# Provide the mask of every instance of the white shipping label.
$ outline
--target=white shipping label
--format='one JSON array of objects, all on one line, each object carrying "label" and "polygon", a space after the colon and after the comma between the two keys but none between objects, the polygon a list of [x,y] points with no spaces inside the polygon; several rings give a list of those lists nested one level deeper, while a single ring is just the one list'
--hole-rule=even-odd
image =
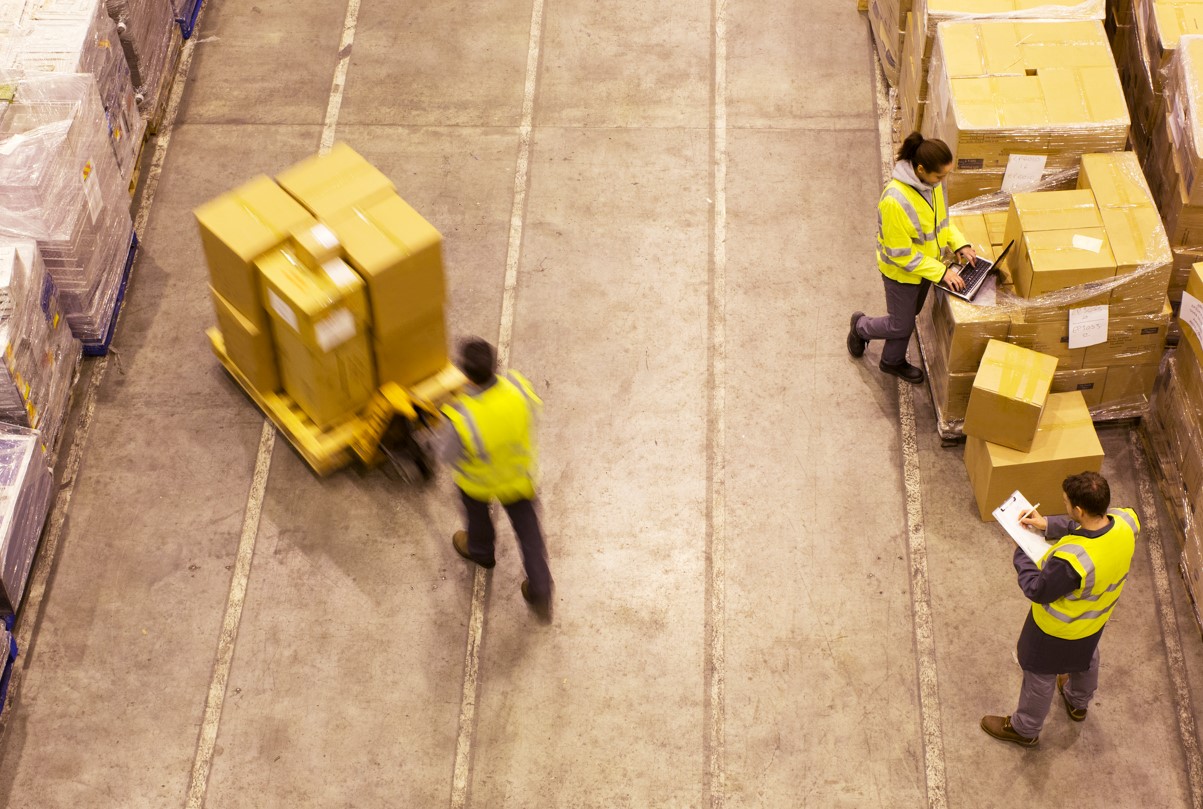
[{"label": "white shipping label", "polygon": [[328,261],[322,265],[322,269],[336,287],[342,289],[356,286],[360,278],[351,267],[341,259],[336,258]]},{"label": "white shipping label", "polygon": [[328,352],[349,340],[357,334],[357,330],[354,318],[348,309],[343,308],[336,311],[315,325],[315,335],[319,346],[324,352]]},{"label": "white shipping label", "polygon": [[336,235],[324,224],[318,224],[311,229],[311,233],[316,240],[324,247],[328,249],[333,249],[339,247],[340,243]]},{"label": "white shipping label", "polygon": [[1105,242],[1101,239],[1080,234],[1075,234],[1072,240],[1072,244],[1075,248],[1088,251],[1096,254],[1100,252]]},{"label": "white shipping label", "polygon": [[1009,156],[1001,187],[1002,192],[1010,194],[1032,190],[1037,187],[1043,175],[1047,161],[1047,155],[1033,155],[1013,154]]},{"label": "white shipping label", "polygon": [[103,207],[103,201],[95,168],[93,163],[90,159],[85,165],[83,171],[83,188],[92,224],[96,224],[99,214]]},{"label": "white shipping label", "polygon": [[268,290],[269,303],[273,311],[282,319],[291,326],[294,331],[298,331],[298,323],[296,315],[292,308],[272,290]]},{"label": "white shipping label", "polygon": [[1075,308],[1069,310],[1069,325],[1068,348],[1073,350],[1107,342],[1109,307],[1105,305],[1086,307]]},{"label": "white shipping label", "polygon": [[1182,296],[1179,319],[1188,325],[1199,340],[1203,342],[1203,302],[1188,293],[1184,292]]}]

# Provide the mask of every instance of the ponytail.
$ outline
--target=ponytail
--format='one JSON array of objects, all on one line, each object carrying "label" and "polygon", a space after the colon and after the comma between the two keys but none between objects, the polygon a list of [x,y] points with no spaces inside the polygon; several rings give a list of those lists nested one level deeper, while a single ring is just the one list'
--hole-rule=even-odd
[{"label": "ponytail", "polygon": [[946,143],[938,139],[925,139],[920,132],[916,131],[908,135],[901,145],[897,155],[897,160],[909,162],[914,167],[922,166],[926,171],[931,172],[937,171],[953,161],[953,155]]}]

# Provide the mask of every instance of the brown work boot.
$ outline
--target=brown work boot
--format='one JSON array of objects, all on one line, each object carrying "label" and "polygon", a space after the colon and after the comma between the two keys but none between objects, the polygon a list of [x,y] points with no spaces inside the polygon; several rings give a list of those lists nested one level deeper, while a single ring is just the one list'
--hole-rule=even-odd
[{"label": "brown work boot", "polygon": [[1058,675],[1056,682],[1057,688],[1070,719],[1076,722],[1080,722],[1085,721],[1087,714],[1087,709],[1080,709],[1074,708],[1064,693],[1064,687],[1068,679],[1068,675]]},{"label": "brown work boot", "polygon": [[455,531],[452,538],[453,542],[453,546],[458,554],[465,559],[476,564],[485,569],[492,569],[495,565],[495,560],[481,561],[470,555],[468,548],[468,535],[465,530]]},{"label": "brown work boot", "polygon": [[520,590],[524,599],[528,604],[540,620],[545,623],[550,623],[551,619],[551,607],[550,598],[540,601],[535,600],[531,594],[529,588],[529,580],[523,580],[520,586]]},{"label": "brown work boot", "polygon": [[980,726],[989,735],[1000,740],[1012,742],[1027,748],[1035,747],[1039,741],[1039,737],[1026,737],[1019,734],[1012,728],[1010,716],[1001,716],[987,715],[982,718]]}]

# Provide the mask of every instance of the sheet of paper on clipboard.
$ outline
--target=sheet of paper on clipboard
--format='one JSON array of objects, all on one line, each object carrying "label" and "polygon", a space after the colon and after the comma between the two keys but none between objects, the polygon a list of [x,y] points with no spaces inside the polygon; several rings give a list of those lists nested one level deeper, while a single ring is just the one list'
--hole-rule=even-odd
[{"label": "sheet of paper on clipboard", "polygon": [[1050,547],[1051,547],[1042,534],[1020,524],[1020,519],[1026,516],[1032,509],[1032,505],[1019,491],[1015,491],[1005,502],[992,512],[997,522],[1026,554],[1039,565]]}]

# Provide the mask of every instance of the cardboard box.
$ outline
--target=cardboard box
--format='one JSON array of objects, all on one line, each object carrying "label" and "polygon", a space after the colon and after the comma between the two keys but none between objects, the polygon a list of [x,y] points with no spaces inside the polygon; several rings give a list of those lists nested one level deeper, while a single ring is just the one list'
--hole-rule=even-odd
[{"label": "cardboard box", "polygon": [[1005,239],[1016,243],[1008,257],[1010,274],[1020,295],[1029,298],[1114,277],[1116,266],[1101,215],[1090,190],[1021,193],[1013,196],[1008,214]]},{"label": "cardboard box", "polygon": [[329,351],[354,334],[363,332],[368,321],[367,300],[363,281],[351,268],[339,259],[334,259],[319,268],[305,267],[290,249],[281,248],[258,260],[256,264],[261,273],[267,309],[275,325],[284,325],[312,350],[320,352]]},{"label": "cardboard box", "polygon": [[348,261],[367,283],[374,329],[378,337],[409,329],[414,323],[427,321],[435,312],[441,314],[445,298],[445,285],[441,250],[442,238],[438,231],[397,195],[391,194],[371,205],[348,210],[330,219],[328,223],[341,242]]},{"label": "cardboard box", "polygon": [[294,230],[290,235],[290,246],[302,263],[310,267],[319,267],[332,259],[340,258],[342,254],[340,243],[336,235],[324,223],[316,223],[310,226]]},{"label": "cardboard box", "polygon": [[1106,380],[1100,404],[1111,405],[1130,401],[1134,403],[1147,402],[1153,391],[1157,378],[1159,366],[1155,364],[1145,365],[1117,365],[1108,368]]},{"label": "cardboard box", "polygon": [[970,214],[968,215],[954,215],[950,217],[950,222],[965,238],[968,244],[972,245],[979,256],[993,261],[994,256],[993,245],[985,216],[981,214]]},{"label": "cardboard box", "polygon": [[967,372],[952,373],[944,372],[942,373],[929,373],[930,382],[933,399],[939,409],[939,413],[942,419],[947,422],[964,420],[976,372]]},{"label": "cardboard box", "polygon": [[199,224],[202,243],[209,268],[212,286],[247,318],[257,321],[262,304],[257,273],[253,265],[256,259],[284,243],[292,230],[317,223],[301,206],[267,177],[258,177],[241,187],[197,208],[194,213]]},{"label": "cardboard box", "polygon": [[934,331],[941,352],[945,359],[947,370],[951,372],[976,372],[989,342],[993,340],[1006,340],[1010,329],[1010,320],[1006,312],[992,306],[978,306],[942,293],[937,293],[931,305]]},{"label": "cardboard box", "polygon": [[412,323],[405,328],[377,338],[373,343],[380,384],[394,382],[405,387],[411,387],[443,369],[448,361],[444,320],[441,311],[423,320]]},{"label": "cardboard box", "polygon": [[1179,313],[1179,319],[1183,339],[1195,353],[1196,357],[1203,359],[1203,263],[1196,263],[1187,281]]},{"label": "cardboard box", "polygon": [[1203,112],[1196,97],[1197,88],[1203,85],[1203,38],[1191,36],[1180,40],[1175,59],[1171,61],[1166,88],[1168,132],[1174,168],[1179,174],[1186,202],[1192,205],[1203,205],[1203,144],[1196,139],[1203,121]]},{"label": "cardboard box", "polygon": [[1117,275],[1124,279],[1113,290],[1111,296],[1112,315],[1121,317],[1157,313],[1166,295],[1173,269],[1173,257],[1158,211],[1152,205],[1145,207],[1107,208],[1100,211],[1117,267]]},{"label": "cardboard box", "polygon": [[366,405],[376,390],[371,351],[367,335],[361,329],[328,351],[317,351],[279,319],[273,318],[272,325],[283,388],[302,410],[320,428],[324,429],[357,412]]},{"label": "cardboard box", "polygon": [[1158,314],[1132,317],[1109,317],[1107,341],[1085,349],[1084,365],[1089,366],[1155,364],[1159,362],[1165,346],[1167,332],[1172,312],[1168,299],[1163,299],[1163,308]]},{"label": "cardboard box", "polygon": [[243,316],[240,311],[214,288],[209,286],[214,303],[218,326],[223,338],[226,355],[256,391],[265,394],[278,391],[281,387],[272,337],[265,320],[258,324]]},{"label": "cardboard box", "polygon": [[1067,476],[1087,471],[1101,471],[1104,454],[1083,395],[1077,391],[1049,395],[1029,451],[1023,452],[972,436],[967,438],[964,458],[981,519],[992,521],[991,512],[1017,489],[1032,502],[1041,502],[1041,512],[1046,515],[1063,513],[1062,483]]},{"label": "cardboard box", "polygon": [[898,86],[902,40],[901,32],[903,17],[898,0],[869,0],[869,17],[870,27],[885,76],[890,86]]},{"label": "cardboard box", "polygon": [[1109,369],[1105,368],[1082,368],[1084,369],[1060,370],[1054,375],[1050,389],[1050,394],[1078,391],[1082,394],[1086,403],[1090,407],[1095,407],[1102,403],[1105,397],[1105,386],[1108,375]]},{"label": "cardboard box", "polygon": [[974,436],[990,442],[1025,451],[1031,447],[1058,363],[1056,358],[997,340],[990,340],[975,378],[967,409],[963,430],[967,436]]},{"label": "cardboard box", "polygon": [[1045,174],[1076,167],[1082,153],[1121,151],[1128,140],[1129,115],[1111,48],[1101,21],[1091,21],[947,22],[938,26],[929,77],[929,93],[922,129],[925,136],[944,139],[958,158],[949,191],[950,201],[959,201],[961,189],[967,182],[961,172],[979,172],[992,180],[990,190],[998,190],[1012,153],[1046,155]]},{"label": "cardboard box", "polygon": [[1026,323],[1019,314],[1013,318],[1007,341],[1021,347],[1054,357],[1058,360],[1059,370],[1071,370],[1085,367],[1085,359],[1086,349],[1068,349],[1068,322],[1067,315],[1058,321]]},{"label": "cardboard box", "polygon": [[1124,151],[1110,153],[1082,155],[1077,189],[1091,190],[1097,205],[1100,209],[1142,207],[1156,207],[1152,194],[1135,152]]},{"label": "cardboard box", "polygon": [[335,143],[328,154],[315,156],[304,160],[278,175],[276,182],[316,217],[324,221],[355,205],[366,206],[391,194],[395,190],[391,181],[346,144]]}]

